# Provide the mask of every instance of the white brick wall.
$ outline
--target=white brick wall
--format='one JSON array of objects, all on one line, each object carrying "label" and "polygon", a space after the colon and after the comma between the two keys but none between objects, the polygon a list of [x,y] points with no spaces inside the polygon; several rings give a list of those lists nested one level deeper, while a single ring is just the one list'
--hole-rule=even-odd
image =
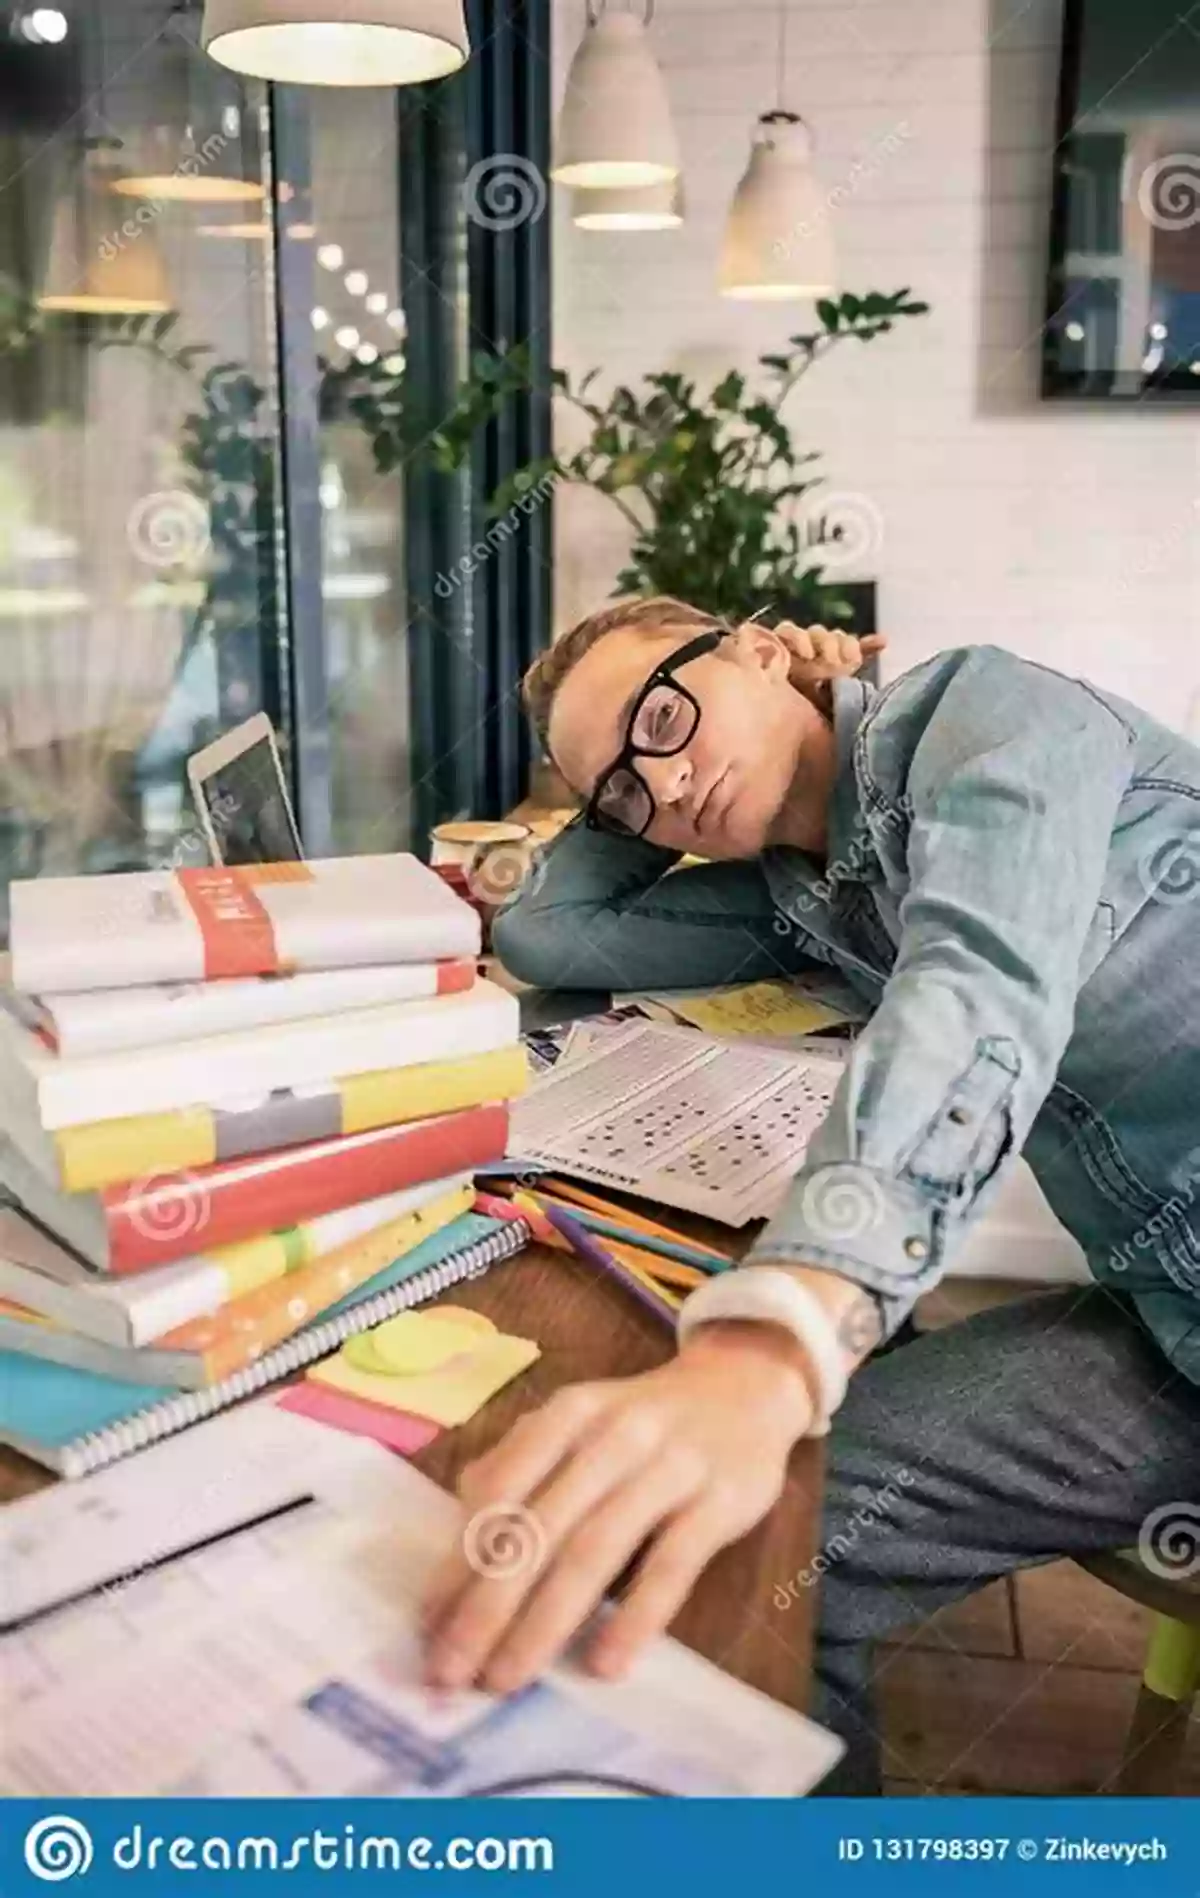
[{"label": "white brick wall", "polygon": [[[892,674],[950,643],[993,640],[1127,694],[1179,727],[1200,716],[1200,412],[1042,404],[1037,391],[1061,0],[790,0],[788,101],[815,128],[822,180],[831,191],[892,134],[891,151],[859,177],[835,212],[843,289],[911,287],[934,306],[931,315],[864,349],[850,346],[815,371],[788,411],[800,441],[825,452],[830,488],[866,495],[885,524],[874,558]],[[753,118],[774,103],[775,6],[726,0],[661,0],[650,33],[671,94],[684,155],[688,221],[680,232],[631,235],[579,232],[569,222],[567,193],[556,192],[555,361],[626,380],[663,366],[716,374],[804,328],[805,307],[727,303],[715,293],[716,258],[725,211],[746,157]],[[607,597],[627,536],[601,498],[573,492],[558,509],[557,619],[561,626]],[[582,28],[582,0],[556,0],[556,98]]]}]

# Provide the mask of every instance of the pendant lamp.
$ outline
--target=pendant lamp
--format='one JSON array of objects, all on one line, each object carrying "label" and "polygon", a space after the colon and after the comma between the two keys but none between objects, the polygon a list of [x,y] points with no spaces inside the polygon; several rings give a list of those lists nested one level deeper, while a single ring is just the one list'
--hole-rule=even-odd
[{"label": "pendant lamp", "polygon": [[44,311],[92,314],[137,314],[167,312],[174,307],[151,219],[129,233],[122,229],[130,215],[113,196],[115,183],[126,175],[114,156],[120,148],[115,140],[88,140],[79,165],[55,206],[48,263],[37,307]]},{"label": "pendant lamp", "polygon": [[645,33],[645,22],[631,12],[612,9],[605,0],[588,0],[587,27],[571,67],[557,129],[556,152],[550,175],[558,182],[589,190],[646,186],[673,180],[680,172],[680,155],[666,89]]},{"label": "pendant lamp", "polygon": [[572,221],[579,229],[618,231],[656,231],[677,228],[684,222],[685,210],[682,176],[652,185],[638,188],[577,190],[573,193]]},{"label": "pendant lamp", "polygon": [[204,203],[244,202],[263,199],[263,184],[239,176],[222,160],[236,136],[217,129],[198,142],[191,126],[186,127],[182,141],[173,129],[161,126],[151,136],[146,148],[138,154],[145,168],[122,176],[111,188],[119,194],[161,201]]},{"label": "pendant lamp", "polygon": [[461,0],[206,0],[201,44],[214,60],[227,68],[262,80],[333,86],[401,86],[445,76],[463,66],[470,50]]},{"label": "pendant lamp", "polygon": [[830,202],[813,170],[813,136],[801,118],[785,106],[787,0],[780,0],[778,38],[778,105],[757,120],[748,166],[735,192],[725,230],[719,266],[719,290],[726,297],[748,300],[795,300],[828,295],[835,289],[836,273]]}]

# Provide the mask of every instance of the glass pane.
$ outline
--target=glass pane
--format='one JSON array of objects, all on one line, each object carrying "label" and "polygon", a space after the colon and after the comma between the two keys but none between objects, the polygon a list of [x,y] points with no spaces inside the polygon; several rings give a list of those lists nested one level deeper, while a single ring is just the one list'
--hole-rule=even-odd
[{"label": "glass pane", "polygon": [[311,93],[312,204],[317,231],[312,311],[321,387],[321,475],[324,620],[332,750],[333,848],[340,852],[384,851],[410,847],[410,743],[405,608],[402,469],[396,444],[405,360],[406,319],[398,295],[400,244],[397,95],[392,91],[345,92],[322,87]]},{"label": "glass pane", "polygon": [[186,756],[259,707],[276,712],[276,397],[264,184],[265,96],[204,58],[196,46],[198,11],[172,13],[150,0],[76,0],[66,16],[50,8],[24,17],[53,27],[50,35],[15,23],[0,40],[0,522],[0,935],[5,927],[5,887],[12,876],[131,869],[205,858],[186,792]]}]

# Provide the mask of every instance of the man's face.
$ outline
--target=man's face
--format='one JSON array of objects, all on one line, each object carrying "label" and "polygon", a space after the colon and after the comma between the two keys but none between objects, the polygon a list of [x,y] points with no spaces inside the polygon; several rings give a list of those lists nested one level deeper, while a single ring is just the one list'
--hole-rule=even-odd
[{"label": "man's face", "polygon": [[[763,849],[797,775],[803,743],[822,722],[817,710],[788,685],[788,654],[768,630],[746,626],[714,650],[685,663],[676,676],[700,706],[700,719],[685,749],[670,757],[637,756],[633,764],[654,798],[655,815],[646,837],[669,848],[714,859],[753,858]],[[602,637],[567,674],[554,699],[548,741],[553,759],[573,789],[586,799],[623,747],[632,703],[652,671],[691,640],[692,634],[676,630],[659,636],[624,628]]]}]

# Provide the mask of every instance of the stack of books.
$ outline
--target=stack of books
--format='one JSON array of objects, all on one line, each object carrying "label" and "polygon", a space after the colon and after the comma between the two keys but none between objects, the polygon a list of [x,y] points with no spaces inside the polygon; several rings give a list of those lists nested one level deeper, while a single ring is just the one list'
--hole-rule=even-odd
[{"label": "stack of books", "polygon": [[63,1409],[64,1373],[133,1393],[124,1410],[167,1392],[221,1390],[252,1367],[268,1367],[283,1342],[375,1295],[408,1253],[435,1262],[459,1234],[478,1240],[472,1173],[504,1156],[510,1103],[527,1081],[515,998],[477,976],[478,914],[412,856],[403,855],[18,882],[11,889],[11,951],[0,987],[0,1439],[37,1455],[44,1408]]}]

